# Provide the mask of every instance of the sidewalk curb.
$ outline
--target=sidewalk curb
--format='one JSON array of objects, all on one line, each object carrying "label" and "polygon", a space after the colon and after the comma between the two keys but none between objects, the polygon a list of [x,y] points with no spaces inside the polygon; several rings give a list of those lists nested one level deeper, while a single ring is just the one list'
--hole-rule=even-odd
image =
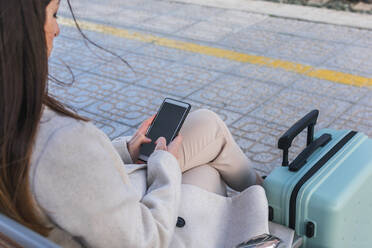
[{"label": "sidewalk curb", "polygon": [[245,11],[270,15],[272,16],[288,18],[336,25],[372,30],[372,15],[353,13],[342,11],[338,11],[329,9],[306,6],[294,5],[252,0],[173,0],[169,1],[171,2],[186,3],[191,4],[235,10]]}]

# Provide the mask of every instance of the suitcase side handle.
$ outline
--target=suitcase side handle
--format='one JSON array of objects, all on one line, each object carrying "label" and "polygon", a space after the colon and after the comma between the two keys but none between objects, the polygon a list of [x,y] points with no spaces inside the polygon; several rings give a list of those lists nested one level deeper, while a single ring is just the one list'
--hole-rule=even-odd
[{"label": "suitcase side handle", "polygon": [[297,171],[303,167],[306,163],[308,159],[319,147],[323,147],[329,143],[332,139],[332,138],[331,134],[326,133],[316,139],[309,145],[295,158],[291,164],[289,164],[289,170],[292,171]]},{"label": "suitcase side handle", "polygon": [[314,127],[317,121],[318,116],[320,111],[315,109],[310,112],[301,119],[298,121],[283,134],[280,138],[278,142],[278,148],[283,150],[283,159],[282,166],[288,166],[289,162],[288,161],[288,151],[291,146],[293,139],[306,128],[308,129],[307,132],[307,146],[311,144],[313,140],[314,132]]}]

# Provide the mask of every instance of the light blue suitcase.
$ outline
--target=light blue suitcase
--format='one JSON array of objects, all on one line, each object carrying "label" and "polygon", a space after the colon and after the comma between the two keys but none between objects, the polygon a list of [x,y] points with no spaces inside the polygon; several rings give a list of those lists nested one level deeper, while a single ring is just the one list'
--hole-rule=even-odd
[{"label": "light blue suitcase", "polygon": [[[293,126],[279,139],[278,147],[283,150],[283,164],[272,171],[265,180],[264,184],[269,204],[269,218],[274,222],[285,225],[295,230],[297,235],[303,236],[303,247],[332,247],[337,248],[348,247],[368,248],[372,247],[372,140],[362,133],[347,130],[339,131],[328,129],[321,130],[314,136],[314,128],[319,112],[314,110]],[[307,146],[293,162],[288,163],[288,151],[294,138],[305,128],[308,128]]]}]

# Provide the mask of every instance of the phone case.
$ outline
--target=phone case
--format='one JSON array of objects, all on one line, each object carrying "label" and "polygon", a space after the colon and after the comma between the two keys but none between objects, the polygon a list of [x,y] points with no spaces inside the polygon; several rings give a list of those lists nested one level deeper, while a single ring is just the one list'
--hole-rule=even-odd
[{"label": "phone case", "polygon": [[[148,135],[151,130],[152,127],[157,118],[158,114],[162,108],[164,103],[168,100],[170,100],[182,103],[188,105],[188,106],[184,114],[176,131],[175,130],[175,135],[171,138],[171,142],[178,135],[181,128],[185,120],[188,115],[191,108],[191,105],[188,103],[174,99],[170,98],[165,98],[162,103],[158,110],[156,115],[153,121],[148,129],[146,133],[146,137]],[[142,155],[140,150],[140,154],[139,159],[144,162],[147,162],[147,156],[143,154]]]}]

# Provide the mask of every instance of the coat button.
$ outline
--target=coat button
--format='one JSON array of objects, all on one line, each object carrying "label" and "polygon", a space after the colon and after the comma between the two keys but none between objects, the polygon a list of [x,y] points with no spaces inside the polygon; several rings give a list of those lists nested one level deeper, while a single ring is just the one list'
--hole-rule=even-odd
[{"label": "coat button", "polygon": [[185,226],[186,222],[185,221],[182,217],[179,217],[177,218],[177,222],[176,226],[181,228],[181,227]]}]

